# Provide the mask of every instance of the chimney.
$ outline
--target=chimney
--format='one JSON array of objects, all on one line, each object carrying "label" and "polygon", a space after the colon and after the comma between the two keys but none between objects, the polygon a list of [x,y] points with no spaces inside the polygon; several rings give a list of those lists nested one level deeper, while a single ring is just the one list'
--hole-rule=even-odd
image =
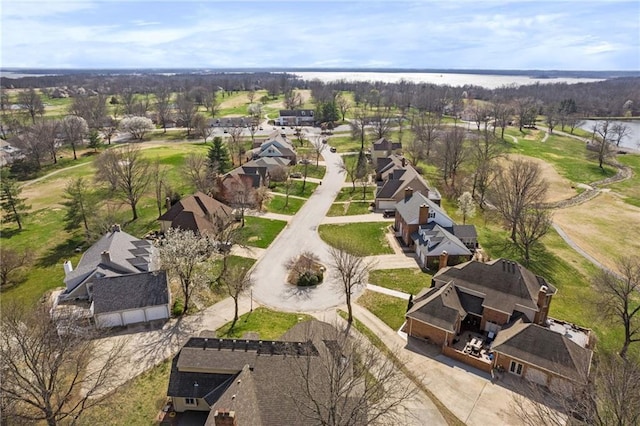
[{"label": "chimney", "polygon": [[426,203],[423,203],[420,207],[418,225],[422,225],[427,223],[428,222],[429,214],[429,208]]},{"label": "chimney", "polygon": [[401,166],[404,167],[406,166],[406,161],[404,157],[402,157],[401,160]]},{"label": "chimney", "polygon": [[168,195],[165,199],[165,206],[166,210],[169,210],[171,207],[171,199]]},{"label": "chimney", "polygon": [[104,263],[109,263],[111,259],[110,258],[110,252],[108,251],[102,251],[101,254],[101,262]]},{"label": "chimney", "polygon": [[114,224],[113,226],[112,224],[111,231],[114,232],[120,232],[121,230],[121,226],[118,224]]},{"label": "chimney", "polygon": [[413,194],[413,189],[410,187],[406,187],[404,193],[404,199],[406,203],[410,198],[411,198]]},{"label": "chimney", "polygon": [[546,285],[542,285],[540,288],[538,293],[537,304],[540,313],[538,319],[537,323],[542,325],[546,322],[549,308],[549,304],[546,300],[548,296],[547,294],[548,288]]},{"label": "chimney", "polygon": [[68,260],[64,262],[63,267],[65,272],[65,276],[74,270],[73,269],[72,264],[70,260]]},{"label": "chimney", "polygon": [[506,272],[506,263],[505,259],[502,259],[502,271],[505,272]]},{"label": "chimney", "polygon": [[214,421],[215,426],[237,426],[237,421],[235,415],[235,411],[229,411],[225,409],[219,409],[214,412]]},{"label": "chimney", "polygon": [[448,255],[447,251],[444,251],[440,254],[439,259],[439,270],[446,267],[448,262]]}]

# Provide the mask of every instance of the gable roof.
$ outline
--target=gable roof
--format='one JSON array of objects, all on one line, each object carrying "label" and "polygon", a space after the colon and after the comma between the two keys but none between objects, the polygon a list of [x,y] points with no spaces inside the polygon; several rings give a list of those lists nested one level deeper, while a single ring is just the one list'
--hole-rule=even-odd
[{"label": "gable roof", "polygon": [[528,323],[518,320],[508,328],[503,330],[498,333],[492,345],[492,350],[551,372],[571,380],[581,383],[586,383],[589,372],[592,355],[592,351],[580,346],[565,336],[549,329],[532,323]]},{"label": "gable roof", "polygon": [[[95,273],[105,276],[114,276],[155,270],[156,266],[154,262],[155,249],[149,241],[139,239],[115,227],[113,230],[108,232],[95,243],[84,253],[75,269],[66,275],[64,281],[67,286],[67,293],[72,291],[85,279]],[[102,254],[108,252],[108,260]]]},{"label": "gable roof", "polygon": [[161,221],[170,221],[173,228],[179,228],[185,230],[191,230],[195,232],[203,232],[212,230],[214,226],[212,219],[215,216],[225,219],[231,219],[232,215],[232,208],[199,191],[194,194],[184,198],[175,204],[166,212],[157,219]]},{"label": "gable roof", "polygon": [[414,191],[410,197],[405,197],[396,203],[395,207],[397,214],[401,216],[408,225],[415,224],[419,224],[419,217],[420,207],[425,204],[429,207],[429,211],[437,213],[443,216],[452,222],[453,221],[442,208],[426,196],[419,192]]},{"label": "gable roof", "polygon": [[169,293],[165,271],[154,272],[140,273],[104,278],[100,278],[93,281],[93,297],[94,313],[96,314],[163,305],[169,304]]},{"label": "gable roof", "polygon": [[387,151],[394,150],[403,148],[401,142],[394,142],[383,137],[377,140],[372,143],[374,151]]},{"label": "gable roof", "polygon": [[463,307],[454,286],[449,283],[439,288],[433,287],[422,293],[417,296],[413,305],[407,312],[406,317],[416,319],[434,326],[449,332],[456,332],[456,323],[459,317],[461,319],[466,316],[466,312]]},{"label": "gable roof", "polygon": [[409,187],[413,188],[414,193],[422,193],[431,199],[438,200],[441,198],[439,192],[434,189],[430,188],[425,179],[409,164],[402,168],[391,168],[382,172],[383,183],[376,194],[376,198],[397,199],[404,196],[404,190]]},{"label": "gable roof", "polygon": [[470,256],[472,253],[461,240],[434,221],[426,225],[422,225],[417,232],[411,236],[417,247],[424,247],[427,256],[438,256],[445,251],[452,256]]},{"label": "gable roof", "polygon": [[482,294],[484,299],[483,306],[511,314],[520,305],[538,312],[537,301],[539,291],[545,287],[546,294],[556,294],[556,289],[543,278],[536,275],[518,263],[509,261],[505,259],[497,259],[491,262],[486,263],[471,261],[439,270],[433,278],[437,285],[441,284],[452,283],[463,290],[466,289],[473,293]]}]

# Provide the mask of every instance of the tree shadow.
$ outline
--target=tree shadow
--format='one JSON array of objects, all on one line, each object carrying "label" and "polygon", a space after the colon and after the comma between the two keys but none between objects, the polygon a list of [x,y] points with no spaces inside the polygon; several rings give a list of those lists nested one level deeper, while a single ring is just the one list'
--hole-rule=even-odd
[{"label": "tree shadow", "polygon": [[52,248],[39,259],[37,265],[41,267],[47,267],[56,265],[62,263],[62,261],[74,256],[77,248],[83,245],[84,241],[82,237],[76,236],[68,239]]},{"label": "tree shadow", "polygon": [[10,229],[4,229],[0,230],[0,238],[3,239],[9,239],[16,235],[21,234],[22,230],[18,228],[14,228]]}]

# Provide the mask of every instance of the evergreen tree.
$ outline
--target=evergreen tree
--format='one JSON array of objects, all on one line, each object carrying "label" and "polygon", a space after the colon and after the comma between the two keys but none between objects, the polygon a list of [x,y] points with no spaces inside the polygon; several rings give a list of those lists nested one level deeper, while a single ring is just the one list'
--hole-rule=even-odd
[{"label": "evergreen tree", "polygon": [[94,150],[96,153],[102,144],[102,139],[100,136],[98,131],[94,129],[90,131],[89,136],[88,147]]},{"label": "evergreen tree", "polygon": [[9,178],[8,171],[3,170],[0,180],[0,208],[2,209],[4,216],[4,220],[10,222],[16,222],[20,231],[22,228],[22,218],[30,207],[25,204],[25,198],[19,198],[22,190],[15,179]]},{"label": "evergreen tree", "polygon": [[222,174],[227,172],[229,168],[230,164],[229,155],[226,146],[224,145],[221,137],[218,136],[213,138],[213,143],[209,150],[208,155],[209,167],[214,170],[218,173]]},{"label": "evergreen tree", "polygon": [[69,181],[67,185],[63,197],[67,200],[62,203],[67,209],[64,220],[66,224],[65,229],[71,231],[82,224],[87,235],[89,235],[89,228],[88,221],[97,211],[97,200],[94,194],[90,190],[88,186],[89,183],[81,177]]}]

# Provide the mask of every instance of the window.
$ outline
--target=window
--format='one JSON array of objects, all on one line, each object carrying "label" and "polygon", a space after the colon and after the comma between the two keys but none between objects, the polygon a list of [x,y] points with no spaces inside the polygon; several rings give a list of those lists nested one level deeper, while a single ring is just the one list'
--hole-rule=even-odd
[{"label": "window", "polygon": [[436,216],[435,212],[430,212],[428,216],[430,218],[435,218]]},{"label": "window", "polygon": [[196,406],[197,404],[197,402],[195,398],[185,398],[185,405]]},{"label": "window", "polygon": [[512,360],[510,364],[509,371],[513,374],[515,374],[519,376],[522,374],[523,365],[517,362],[513,361]]}]

